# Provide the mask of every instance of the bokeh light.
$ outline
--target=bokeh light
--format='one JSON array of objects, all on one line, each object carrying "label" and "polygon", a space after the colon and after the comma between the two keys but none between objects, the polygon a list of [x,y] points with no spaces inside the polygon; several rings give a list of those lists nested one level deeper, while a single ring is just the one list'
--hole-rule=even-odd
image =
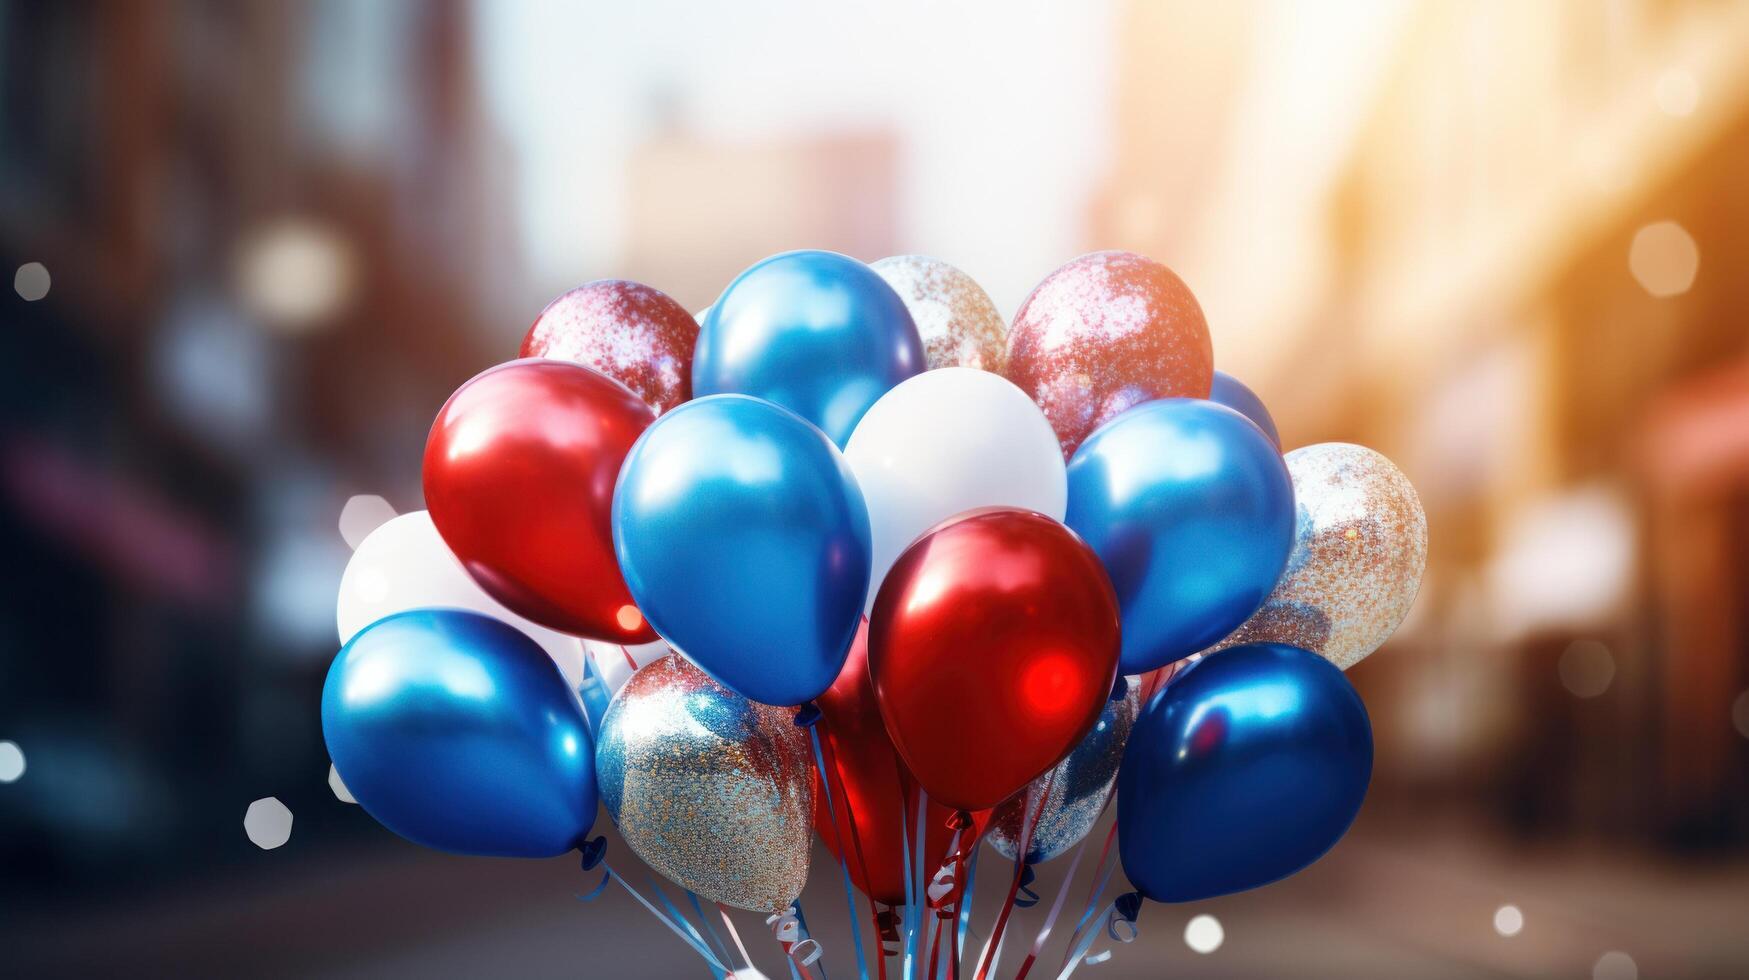
[{"label": "bokeh light", "polygon": [[25,757],[19,745],[11,740],[0,740],[0,783],[11,783],[16,781],[24,774],[26,767]]},{"label": "bokeh light", "polygon": [[1692,286],[1698,270],[1699,254],[1696,243],[1683,226],[1673,221],[1662,221],[1642,226],[1634,235],[1629,254],[1629,265],[1632,275],[1650,295],[1662,298],[1685,294]]},{"label": "bokeh light", "polygon": [[19,296],[25,300],[33,302],[44,298],[49,291],[51,283],[49,272],[41,262],[31,262],[20,266],[15,272],[14,287]]},{"label": "bokeh light", "polygon": [[1213,915],[1201,914],[1192,918],[1187,924],[1184,936],[1186,944],[1191,950],[1204,955],[1211,954],[1220,948],[1224,941],[1224,927]]},{"label": "bokeh light", "polygon": [[1562,684],[1570,693],[1580,698],[1594,698],[1606,692],[1615,677],[1616,667],[1613,655],[1609,648],[1599,640],[1581,639],[1569,645],[1560,658],[1557,667]]},{"label": "bokeh light", "polygon": [[1493,920],[1494,929],[1500,936],[1508,938],[1515,937],[1522,931],[1524,924],[1524,918],[1520,909],[1515,905],[1508,904],[1500,907],[1496,910]]},{"label": "bokeh light", "polygon": [[291,833],[293,818],[291,811],[278,798],[268,797],[253,801],[247,809],[244,819],[244,827],[249,840],[257,846],[265,850],[277,849],[288,841]]},{"label": "bokeh light", "polygon": [[343,782],[335,766],[330,764],[328,776],[328,784],[335,797],[344,803],[353,804],[357,802]]},{"label": "bokeh light", "polygon": [[1637,964],[1629,954],[1618,951],[1610,951],[1602,955],[1597,961],[1592,970],[1592,980],[1638,980],[1639,974]]},{"label": "bokeh light", "polygon": [[304,333],[329,323],[351,299],[355,284],[354,256],[348,244],[327,226],[307,219],[291,218],[264,227],[247,240],[238,255],[237,291],[245,307],[274,329],[287,333]]},{"label": "bokeh light", "polygon": [[340,513],[338,524],[341,535],[349,547],[356,550],[371,532],[396,516],[396,511],[383,497],[376,495],[354,495],[347,500]]}]

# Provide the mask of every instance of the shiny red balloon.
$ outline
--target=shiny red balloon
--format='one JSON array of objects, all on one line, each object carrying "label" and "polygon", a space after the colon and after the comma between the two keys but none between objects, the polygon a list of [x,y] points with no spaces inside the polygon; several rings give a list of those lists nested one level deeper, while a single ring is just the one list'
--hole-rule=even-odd
[{"label": "shiny red balloon", "polygon": [[491,368],[462,385],[443,406],[428,437],[423,464],[423,488],[430,516],[445,542],[485,592],[517,614],[555,630],[620,644],[650,642],[657,636],[637,609],[623,580],[614,551],[610,519],[612,497],[619,469],[633,443],[655,418],[648,406],[624,386],[587,368],[562,360],[517,360]]},{"label": "shiny red balloon", "polygon": [[[905,903],[906,831],[917,819],[918,787],[888,735],[867,669],[867,624],[864,620],[837,681],[814,701],[821,712],[820,729],[837,767],[831,786],[831,811],[818,781],[815,794],[815,822],[817,834],[833,854],[842,857],[857,887],[875,901],[892,905]],[[957,811],[929,798],[925,804],[925,883],[945,863],[953,833],[947,824]],[[972,814],[973,828],[967,832],[980,835],[992,812],[984,809]]]},{"label": "shiny red balloon", "polygon": [[597,280],[568,291],[551,302],[537,318],[521,344],[520,356],[562,359],[581,364],[625,384],[659,414],[691,399],[691,359],[700,327],[688,311],[669,296],[649,286],[626,280]]},{"label": "shiny red balloon", "polygon": [[933,800],[968,811],[993,807],[1059,762],[1095,723],[1116,679],[1120,631],[1117,600],[1099,559],[1068,527],[1032,511],[993,507],[961,514],[924,534],[899,557],[881,586],[869,622],[869,669],[886,727],[910,770]]},{"label": "shiny red balloon", "polygon": [[1068,458],[1095,428],[1140,402],[1169,397],[1209,397],[1213,378],[1212,346],[1204,315],[1190,289],[1167,267],[1133,252],[1111,251],[1083,255],[1052,272],[1027,296],[1010,330],[1006,376],[1037,402],[1051,423]]}]

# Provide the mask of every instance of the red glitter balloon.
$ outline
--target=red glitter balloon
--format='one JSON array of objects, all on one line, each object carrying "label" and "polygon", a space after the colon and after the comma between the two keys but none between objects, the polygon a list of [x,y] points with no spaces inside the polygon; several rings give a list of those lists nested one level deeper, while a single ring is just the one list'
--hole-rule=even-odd
[{"label": "red glitter balloon", "polygon": [[[824,788],[815,783],[815,826],[819,837],[833,855],[842,857],[857,887],[875,901],[892,905],[904,904],[906,866],[912,856],[904,836],[917,821],[918,787],[886,731],[867,666],[867,621],[863,621],[837,681],[815,700],[821,713],[820,732],[828,742],[837,768],[832,775],[830,809]],[[930,798],[925,810],[926,841],[924,875],[927,880],[945,863],[952,834],[947,822],[957,812]],[[992,812],[982,810],[972,814],[973,825],[967,833],[980,834]]]},{"label": "red glitter balloon", "polygon": [[626,385],[659,414],[691,399],[691,360],[699,328],[691,314],[676,301],[652,287],[626,280],[597,280],[572,289],[551,302],[536,319],[522,343],[520,356],[567,360],[587,366]]},{"label": "red glitter balloon", "polygon": [[1168,397],[1209,397],[1213,377],[1212,346],[1203,312],[1188,287],[1167,267],[1133,252],[1109,251],[1083,255],[1051,273],[1033,290],[1017,314],[1009,337],[1007,377],[1036,401],[1050,421],[1067,457],[1099,426],[1137,403]]},{"label": "red glitter balloon", "polygon": [[868,626],[869,671],[887,730],[911,772],[934,801],[970,812],[995,806],[1059,762],[1094,725],[1112,689],[1118,667],[1119,627],[1117,599],[1098,556],[1068,528],[1034,511],[989,507],[961,514],[919,537],[896,561],[879,591]]},{"label": "red glitter balloon", "polygon": [[456,391],[440,411],[429,435],[423,461],[423,488],[430,516],[442,538],[480,587],[516,614],[551,629],[617,644],[647,643],[657,637],[630,597],[615,555],[609,517],[618,472],[633,443],[655,419],[648,406],[624,386],[592,370],[559,360],[513,360],[479,374]]}]

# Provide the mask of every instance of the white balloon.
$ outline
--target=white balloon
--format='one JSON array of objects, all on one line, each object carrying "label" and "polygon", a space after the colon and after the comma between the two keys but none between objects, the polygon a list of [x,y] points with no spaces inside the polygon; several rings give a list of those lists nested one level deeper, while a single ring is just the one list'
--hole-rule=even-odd
[{"label": "white balloon", "polygon": [[871,609],[880,584],[903,550],[928,528],[962,511],[988,506],[1023,507],[1062,521],[1066,506],[1065,464],[1057,437],[1042,412],[1024,392],[1001,376],[977,369],[950,367],[920,373],[892,388],[871,406],[853,432],[844,453],[865,498],[872,529],[872,571],[866,609]]},{"label": "white balloon", "polygon": [[337,627],[342,645],[372,622],[394,613],[421,608],[458,608],[482,613],[512,625],[536,641],[550,655],[574,690],[583,681],[583,651],[580,639],[542,627],[512,613],[478,587],[440,537],[426,511],[420,510],[397,516],[376,528],[359,544],[342,575],[337,602]]}]

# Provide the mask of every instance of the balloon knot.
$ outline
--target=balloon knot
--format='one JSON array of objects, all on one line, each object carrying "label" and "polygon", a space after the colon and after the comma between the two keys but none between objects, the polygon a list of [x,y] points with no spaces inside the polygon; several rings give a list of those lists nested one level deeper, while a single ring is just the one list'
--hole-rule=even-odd
[{"label": "balloon knot", "polygon": [[819,720],[821,716],[820,710],[815,702],[809,701],[799,707],[794,719],[794,725],[805,728],[814,726]]},{"label": "balloon knot", "polygon": [[605,856],[607,844],[605,836],[598,836],[583,843],[579,848],[581,869],[585,871],[593,870],[602,861]]},{"label": "balloon knot", "polygon": [[951,830],[964,830],[973,826],[973,820],[971,814],[964,810],[957,810],[946,820],[946,827]]},{"label": "balloon knot", "polygon": [[1133,942],[1138,936],[1136,919],[1144,898],[1138,890],[1120,895],[1113,903],[1113,909],[1107,921],[1106,931],[1109,937],[1116,941],[1127,944]]},{"label": "balloon knot", "polygon": [[876,923],[882,942],[897,942],[901,939],[898,932],[899,922],[899,917],[893,909],[887,908],[878,910],[876,917]]},{"label": "balloon knot", "polygon": [[1114,906],[1118,914],[1127,922],[1135,923],[1145,897],[1138,891],[1132,891],[1119,896],[1115,901]]}]

